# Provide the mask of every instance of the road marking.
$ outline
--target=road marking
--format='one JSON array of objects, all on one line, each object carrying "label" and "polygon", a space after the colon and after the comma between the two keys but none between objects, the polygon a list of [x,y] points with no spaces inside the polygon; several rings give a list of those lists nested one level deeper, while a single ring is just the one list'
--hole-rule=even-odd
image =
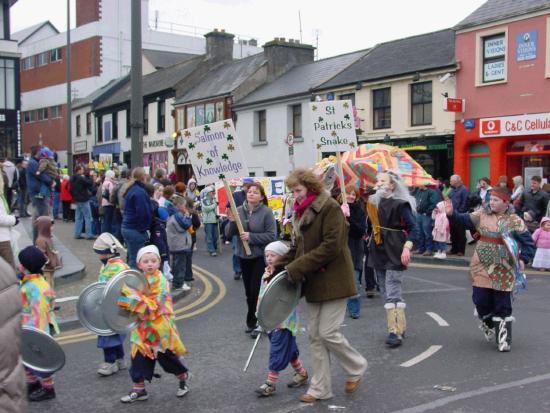
[{"label": "road marking", "polygon": [[424,412],[436,409],[441,409],[438,411],[446,411],[446,409],[441,410],[442,407],[454,402],[488,394],[517,387],[521,387],[526,385],[548,380],[550,380],[550,373],[536,376],[492,386],[488,386],[478,389],[445,397],[434,401],[397,411],[391,413],[424,413]]},{"label": "road marking", "polygon": [[[226,289],[224,283],[215,275],[197,266],[193,266],[197,273],[197,277],[201,279],[205,285],[205,290],[198,299],[184,307],[174,312],[180,315],[174,318],[177,320],[189,318],[202,313],[208,310],[221,301],[224,297],[226,293]],[[80,333],[63,336],[61,336],[55,339],[62,345],[76,343],[94,339],[98,336],[90,332],[83,332],[85,333]],[[210,303],[190,313],[182,314],[183,311],[192,309],[204,302],[213,292],[212,284],[205,276],[211,277],[218,286],[219,290],[218,294],[214,300]]]},{"label": "road marking", "polygon": [[444,288],[424,289],[417,290],[403,291],[403,295],[410,294],[416,294],[423,293],[421,294],[429,293],[450,292],[462,291],[466,289],[464,288],[460,288],[456,287],[458,288]]},{"label": "road marking", "polygon": [[55,301],[57,303],[62,303],[72,301],[77,301],[79,297],[80,296],[67,296],[69,297],[56,298]]},{"label": "road marking", "polygon": [[[466,271],[466,272],[470,270],[469,266],[464,266],[442,265],[433,264],[417,263],[411,263],[408,267],[415,268],[419,268],[440,269],[444,269],[460,271]],[[550,272],[540,272],[533,269],[528,269],[524,271],[526,275],[546,277],[550,277]]]},{"label": "road marking", "polygon": [[427,312],[425,313],[437,322],[439,326],[446,327],[450,326],[449,325],[441,316],[436,313],[432,312]]},{"label": "road marking", "polygon": [[441,349],[443,347],[440,345],[431,345],[427,350],[415,357],[405,362],[400,365],[402,367],[410,367],[419,363],[423,361],[431,356]]},{"label": "road marking", "polygon": [[456,286],[452,284],[436,281],[425,279],[423,278],[410,275],[405,276],[409,279],[417,280],[418,281],[423,282],[434,285],[448,287],[446,288],[461,289],[465,289],[462,287]]}]

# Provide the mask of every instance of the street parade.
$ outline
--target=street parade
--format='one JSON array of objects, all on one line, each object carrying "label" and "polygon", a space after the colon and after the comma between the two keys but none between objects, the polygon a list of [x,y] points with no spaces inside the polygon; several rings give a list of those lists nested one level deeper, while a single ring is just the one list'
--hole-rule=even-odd
[{"label": "street parade", "polygon": [[[257,38],[187,25],[186,12],[200,14],[205,24],[250,10],[267,12],[268,5],[255,0],[239,2],[202,0],[180,12],[181,3],[156,0],[66,0],[33,19],[38,0],[4,0],[4,41],[0,48],[5,99],[0,99],[0,284],[0,412],[192,411],[197,412],[440,412],[550,412],[548,344],[550,302],[550,88],[550,0],[468,0],[448,22],[432,29],[379,34],[375,42],[359,36],[356,51],[328,53],[318,29],[304,41],[302,27],[332,10],[333,5],[283,4],[298,15],[300,39],[276,37],[260,45]],[[53,8],[66,19],[65,33],[54,26]],[[389,17],[389,4],[373,6]],[[185,23],[164,22],[164,13]],[[273,19],[289,15],[273,10]]]}]

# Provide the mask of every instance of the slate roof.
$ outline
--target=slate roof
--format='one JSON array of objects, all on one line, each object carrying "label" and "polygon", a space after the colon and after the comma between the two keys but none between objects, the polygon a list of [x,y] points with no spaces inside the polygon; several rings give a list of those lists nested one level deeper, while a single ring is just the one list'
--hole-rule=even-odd
[{"label": "slate roof", "polygon": [[50,25],[55,32],[59,33],[58,29],[48,20],[28,27],[13,33],[9,36],[12,40],[16,40],[18,43],[22,43],[25,41],[44,26]]},{"label": "slate roof", "polygon": [[290,70],[275,80],[261,87],[236,103],[235,107],[286,97],[299,95],[310,93],[310,90],[329,80],[350,65],[368,53],[368,49],[327,58],[295,67]]},{"label": "slate roof", "polygon": [[550,0],[489,0],[455,26],[454,29],[457,30],[503,20],[509,18],[514,17],[541,10],[550,9]]},{"label": "slate roof", "polygon": [[318,89],[326,89],[356,83],[362,81],[370,81],[441,68],[454,66],[455,62],[454,29],[445,29],[438,31],[414,36],[378,44],[367,54],[332,79],[318,87]]},{"label": "slate roof", "polygon": [[182,62],[189,59],[198,56],[194,54],[165,51],[148,49],[143,49],[142,53],[149,62],[157,69],[169,67]]},{"label": "slate roof", "polygon": [[82,98],[75,99],[72,103],[72,109],[76,109],[84,106],[96,104],[111,91],[119,87],[125,83],[130,81],[130,76],[129,74],[120,78],[111,80],[107,84],[100,88],[96,90],[87,96]]},{"label": "slate roof", "polygon": [[248,57],[232,61],[218,68],[213,70],[208,74],[194,87],[189,92],[182,96],[177,98],[174,104],[180,104],[207,99],[211,97],[227,95],[231,93],[260,68],[266,61],[263,52]]},{"label": "slate roof", "polygon": [[[185,78],[194,71],[203,59],[202,54],[182,62],[164,69],[160,69],[150,74],[143,76],[142,81],[142,91],[144,96],[152,95],[172,88],[181,80]],[[119,105],[130,101],[131,97],[131,82],[128,82],[111,96],[95,107],[94,110],[98,110],[113,106]]]}]

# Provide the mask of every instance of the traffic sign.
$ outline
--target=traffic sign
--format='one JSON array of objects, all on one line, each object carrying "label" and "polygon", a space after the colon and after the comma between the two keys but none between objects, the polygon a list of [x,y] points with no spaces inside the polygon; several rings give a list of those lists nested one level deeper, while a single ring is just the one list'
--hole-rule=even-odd
[{"label": "traffic sign", "polygon": [[290,133],[287,135],[286,142],[289,147],[292,147],[294,143],[294,135],[291,133]]}]

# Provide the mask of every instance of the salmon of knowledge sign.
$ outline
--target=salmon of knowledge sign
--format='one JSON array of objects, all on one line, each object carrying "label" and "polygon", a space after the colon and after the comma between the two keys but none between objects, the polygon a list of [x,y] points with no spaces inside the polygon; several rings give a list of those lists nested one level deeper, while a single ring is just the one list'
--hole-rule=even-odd
[{"label": "salmon of knowledge sign", "polygon": [[183,138],[183,148],[187,149],[198,185],[207,185],[222,180],[238,178],[248,175],[248,170],[238,144],[236,133],[232,120],[230,119],[191,128],[180,131]]},{"label": "salmon of knowledge sign", "polygon": [[335,100],[337,101],[314,102],[310,104],[310,113],[313,129],[313,137],[318,149],[322,152],[348,151],[357,149],[357,141],[353,113],[353,108],[351,100]]}]

